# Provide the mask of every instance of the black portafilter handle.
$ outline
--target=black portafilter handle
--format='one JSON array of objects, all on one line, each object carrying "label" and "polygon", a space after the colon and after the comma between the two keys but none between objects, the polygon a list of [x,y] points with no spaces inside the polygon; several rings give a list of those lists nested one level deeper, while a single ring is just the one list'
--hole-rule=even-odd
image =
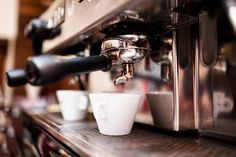
[{"label": "black portafilter handle", "polygon": [[111,67],[111,61],[110,57],[104,55],[96,56],[82,57],[58,56],[60,55],[46,54],[48,55],[35,56],[28,60],[26,70],[27,76],[27,80],[30,84],[35,85],[43,85],[55,82],[60,80],[68,76],[76,74],[87,73],[89,72],[101,70],[106,71],[110,69]]},{"label": "black portafilter handle", "polygon": [[27,82],[27,77],[25,69],[14,69],[16,70],[11,70],[7,72],[6,73],[5,71],[6,79],[8,86],[13,87],[21,86],[26,84]]}]

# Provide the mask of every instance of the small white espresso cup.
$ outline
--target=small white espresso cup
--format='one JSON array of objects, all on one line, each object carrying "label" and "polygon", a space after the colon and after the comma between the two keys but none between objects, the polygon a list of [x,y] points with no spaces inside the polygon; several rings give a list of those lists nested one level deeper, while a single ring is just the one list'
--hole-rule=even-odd
[{"label": "small white espresso cup", "polygon": [[89,94],[90,101],[93,109],[93,113],[97,123],[98,127],[100,133],[106,135],[111,135],[116,136],[121,135],[125,135],[130,133],[134,122],[135,118],[140,102],[141,98],[140,94],[118,93],[93,93]]},{"label": "small white espresso cup", "polygon": [[89,102],[88,94],[89,93],[80,91],[72,90],[58,90],[56,93],[60,106],[61,112],[64,119],[64,120],[69,121],[83,120],[86,116]]}]

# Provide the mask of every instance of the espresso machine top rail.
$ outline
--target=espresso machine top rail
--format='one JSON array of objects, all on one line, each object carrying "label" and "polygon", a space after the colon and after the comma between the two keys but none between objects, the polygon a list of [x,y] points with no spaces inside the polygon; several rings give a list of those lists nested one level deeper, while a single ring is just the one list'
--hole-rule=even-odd
[{"label": "espresso machine top rail", "polygon": [[[133,33],[134,28],[138,28],[137,32],[150,32],[150,34],[156,34],[161,33],[191,24],[196,22],[197,18],[190,16],[174,12],[172,10],[171,3],[168,7],[165,1],[145,0],[139,0],[103,1],[96,0],[90,1],[84,1],[80,3],[75,3],[71,4],[73,0],[69,1],[57,0],[50,7],[38,20],[33,20],[26,28],[26,34],[32,34],[32,31],[36,31],[31,27],[39,25],[38,26],[43,29],[38,30],[39,36],[45,33],[50,35],[43,37],[42,52],[45,53],[59,53],[63,51],[63,49],[67,48],[76,44],[87,43],[92,44],[97,41],[101,40],[108,34],[110,35],[117,30],[120,34],[127,27],[131,27]],[[50,28],[45,30],[45,26]],[[127,35],[127,32],[123,33]]]}]

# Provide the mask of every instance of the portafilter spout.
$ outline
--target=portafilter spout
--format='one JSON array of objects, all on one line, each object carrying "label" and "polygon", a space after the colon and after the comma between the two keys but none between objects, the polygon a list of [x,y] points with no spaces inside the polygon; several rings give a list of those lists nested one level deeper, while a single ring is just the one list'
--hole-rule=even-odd
[{"label": "portafilter spout", "polygon": [[140,62],[145,56],[145,54],[151,50],[149,42],[147,36],[143,35],[136,35],[130,34],[132,35],[122,35],[105,39],[102,43],[101,48],[101,54],[103,54],[110,57],[111,59],[112,65],[117,65],[121,66],[122,70],[121,75],[114,79],[114,84],[118,84],[127,82],[133,78],[134,68],[134,63]]}]

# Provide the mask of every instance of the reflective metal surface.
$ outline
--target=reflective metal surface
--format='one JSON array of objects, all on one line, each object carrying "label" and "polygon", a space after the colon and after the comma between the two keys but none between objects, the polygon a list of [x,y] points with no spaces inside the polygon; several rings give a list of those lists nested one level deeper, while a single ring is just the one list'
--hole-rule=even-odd
[{"label": "reflective metal surface", "polygon": [[[196,17],[191,16],[172,11],[178,6],[177,1],[171,0],[167,1],[143,0],[131,0],[111,1],[107,0],[103,1],[95,0],[93,1],[87,1],[77,2],[67,1],[65,7],[65,12],[69,12],[65,16],[64,22],[57,26],[62,30],[60,35],[53,39],[44,41],[43,46],[43,53],[57,53],[66,49],[74,45],[78,47],[82,44],[91,46],[90,55],[107,55],[112,59],[112,64],[121,66],[121,74],[114,79],[114,83],[118,84],[126,82],[130,80],[137,75],[148,78],[150,75],[155,81],[155,89],[151,90],[166,91],[172,93],[172,111],[166,111],[161,109],[163,105],[157,105],[158,107],[154,110],[161,110],[166,113],[167,118],[172,119],[173,124],[170,128],[163,125],[157,124],[157,127],[168,129],[176,131],[195,129],[194,118],[193,89],[194,75],[195,35],[196,31],[194,25],[197,21]],[[63,1],[57,0],[52,5],[40,18],[47,21],[54,17],[54,13]],[[101,50],[97,48],[97,45],[101,45]],[[138,64],[144,64],[141,66]]]},{"label": "reflective metal surface", "polygon": [[[178,131],[182,130],[195,129],[194,104],[194,93],[193,88],[194,84],[194,56],[196,52],[194,51],[195,43],[195,30],[195,26],[190,24],[190,26],[179,29],[163,36],[158,36],[157,44],[160,46],[155,51],[151,53],[151,67],[150,72],[154,74],[162,80],[162,82],[157,82],[157,93],[155,98],[155,93],[147,94],[152,113],[156,113],[161,111],[164,114],[153,115],[154,121],[158,127],[164,128],[172,130]],[[173,101],[164,101],[166,96],[165,94],[159,94],[158,92],[169,92],[168,97]],[[163,99],[157,99],[163,95]],[[153,102],[156,98],[159,102]],[[167,120],[172,122],[167,123]]]},{"label": "reflective metal surface", "polygon": [[[25,114],[24,119],[26,129],[31,130],[31,135],[34,135],[34,143],[38,143],[38,150],[44,150],[44,154],[50,152],[54,154],[52,150],[54,147],[54,152],[58,152],[58,156],[61,154],[57,151],[60,147],[72,156],[98,156],[121,157],[131,157],[135,156],[139,157],[160,156],[160,157],[173,156],[179,157],[186,156],[196,157],[201,156],[209,156],[207,157],[221,156],[234,157],[236,153],[235,145],[224,144],[214,141],[196,137],[196,132],[185,132],[177,134],[177,133],[159,129],[151,126],[135,123],[133,128],[131,134],[124,136],[105,136],[99,133],[97,125],[93,118],[89,118],[83,121],[69,122],[63,120],[60,114],[54,113],[49,113],[33,114],[31,112]],[[47,133],[46,136],[41,134],[42,130]],[[51,143],[56,143],[57,147],[51,145]]]},{"label": "reflective metal surface", "polygon": [[115,37],[106,39],[102,42],[101,49],[101,54],[109,56],[111,59],[112,65],[120,65],[122,69],[121,74],[121,75],[114,79],[114,84],[117,84],[124,83],[132,79],[134,74],[134,66],[133,64],[141,61],[145,56],[145,54],[151,51],[149,42],[146,36],[142,35],[122,35]]},{"label": "reflective metal surface", "polygon": [[[199,97],[198,101],[199,107],[199,128],[203,134],[207,134],[211,135],[218,134],[226,136],[236,137],[236,114],[235,110],[236,106],[235,104],[236,98],[235,73],[235,55],[236,45],[235,38],[232,27],[231,28],[228,20],[224,18],[226,14],[222,13],[219,16],[213,17],[207,14],[203,14],[200,18],[200,27],[202,31],[200,34],[200,60],[198,63],[199,73]],[[205,64],[204,58],[201,58],[201,54],[205,54],[209,56],[209,57],[215,59],[209,64]],[[209,34],[207,36],[203,35],[205,31]],[[214,57],[210,57],[210,56],[214,55]],[[210,21],[215,21],[213,22],[208,22]]]},{"label": "reflective metal surface", "polygon": [[[235,19],[233,14],[235,9],[234,3],[227,3],[235,1],[228,0],[226,1],[219,0],[214,3],[212,1],[200,0],[162,0],[158,1],[154,0],[124,0],[116,1],[104,0],[82,1],[69,1],[57,0],[52,5],[40,18],[46,20],[51,20],[54,16],[55,11],[61,3],[65,2],[65,20],[58,25],[62,31],[60,35],[51,40],[45,40],[43,44],[43,53],[71,53],[71,47],[81,48],[81,44],[91,48],[88,55],[106,55],[111,56],[113,65],[121,65],[122,71],[120,76],[115,79],[115,84],[126,82],[134,77],[138,79],[141,83],[144,79],[153,86],[144,90],[151,93],[148,97],[156,126],[174,131],[179,131],[193,129],[199,129],[202,133],[207,132],[234,137],[236,137],[236,109],[235,105],[236,97],[236,87],[234,84],[236,77],[236,68],[234,23]],[[157,93],[167,92],[169,96]],[[163,97],[163,99],[157,101],[158,97]],[[168,100],[164,101],[168,96]]]},{"label": "reflective metal surface", "polygon": [[[113,30],[119,27],[128,27],[129,33],[138,32],[144,32],[149,31],[154,34],[154,32],[164,32],[171,29],[181,27],[184,25],[195,22],[196,18],[175,12],[170,12],[173,8],[174,0],[165,1],[163,0],[158,1],[154,0],[121,0],[117,1],[103,0],[93,0],[91,1],[84,1],[80,2],[76,1],[66,1],[65,10],[65,21],[58,26],[62,30],[59,36],[51,40],[45,40],[43,44],[42,52],[45,53],[50,52],[61,51],[67,47],[71,46],[85,40],[86,43],[92,44],[97,41],[103,39],[107,33],[104,31],[108,31],[111,33],[117,32]],[[46,21],[48,21],[54,18],[54,12],[60,4],[64,2],[63,0],[56,0],[50,7],[40,18]],[[129,34],[126,32],[122,32],[122,28],[118,33],[119,35],[124,34]],[[144,23],[148,24],[150,25],[142,25]],[[170,19],[175,18],[175,21]],[[92,37],[92,40],[88,39]]]}]

